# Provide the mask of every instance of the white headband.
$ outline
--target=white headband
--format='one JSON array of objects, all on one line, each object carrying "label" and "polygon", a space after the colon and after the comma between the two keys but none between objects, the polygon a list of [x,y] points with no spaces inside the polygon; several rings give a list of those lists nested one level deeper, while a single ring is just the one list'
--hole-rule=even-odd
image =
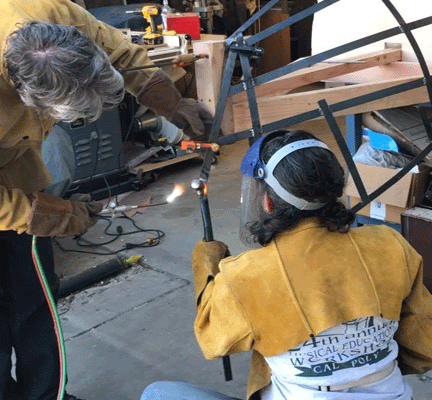
[{"label": "white headband", "polygon": [[276,193],[280,197],[288,203],[301,210],[315,210],[323,207],[327,203],[309,202],[295,196],[283,188],[273,174],[274,169],[282,159],[294,151],[306,148],[317,147],[323,148],[331,151],[329,147],[323,142],[313,139],[308,139],[306,140],[302,140],[290,143],[274,153],[264,168],[264,180]]}]

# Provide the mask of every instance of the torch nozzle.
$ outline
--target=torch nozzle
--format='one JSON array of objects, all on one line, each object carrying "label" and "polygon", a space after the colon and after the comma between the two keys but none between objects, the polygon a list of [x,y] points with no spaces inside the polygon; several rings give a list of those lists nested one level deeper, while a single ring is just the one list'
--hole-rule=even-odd
[{"label": "torch nozzle", "polygon": [[202,190],[204,186],[204,185],[203,181],[198,179],[193,179],[191,183],[191,187],[195,190]]},{"label": "torch nozzle", "polygon": [[193,179],[191,183],[191,187],[195,190],[199,197],[206,196],[207,196],[208,192],[207,183],[201,179]]}]

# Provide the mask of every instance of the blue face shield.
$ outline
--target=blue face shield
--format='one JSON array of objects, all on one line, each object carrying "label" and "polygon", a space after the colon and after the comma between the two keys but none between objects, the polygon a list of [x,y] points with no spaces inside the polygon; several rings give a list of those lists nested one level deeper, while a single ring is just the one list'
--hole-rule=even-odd
[{"label": "blue face shield", "polygon": [[315,202],[310,202],[295,196],[282,187],[279,182],[273,174],[274,170],[281,160],[293,152],[302,149],[313,147],[318,147],[330,150],[328,146],[322,142],[314,139],[299,140],[286,145],[274,153],[266,164],[260,159],[260,153],[264,143],[273,137],[281,135],[279,131],[259,139],[251,146],[242,161],[241,168],[241,172],[247,176],[258,179],[262,179],[275,191],[278,196],[288,203],[301,210],[313,210],[321,208],[326,204]]}]

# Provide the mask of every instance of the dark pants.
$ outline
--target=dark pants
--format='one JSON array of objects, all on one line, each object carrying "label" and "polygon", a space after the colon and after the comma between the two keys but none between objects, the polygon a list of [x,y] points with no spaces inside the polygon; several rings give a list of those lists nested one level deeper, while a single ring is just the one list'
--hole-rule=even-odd
[{"label": "dark pants", "polygon": [[[59,353],[51,315],[35,270],[31,255],[31,236],[25,234],[19,235],[12,231],[0,231],[1,256],[2,262],[0,266],[0,400],[52,400],[56,398],[59,384]],[[54,272],[51,238],[37,238],[37,248],[47,279],[55,293],[58,286],[58,280]],[[11,375],[12,360],[11,362],[12,347],[16,355],[16,381]]]}]

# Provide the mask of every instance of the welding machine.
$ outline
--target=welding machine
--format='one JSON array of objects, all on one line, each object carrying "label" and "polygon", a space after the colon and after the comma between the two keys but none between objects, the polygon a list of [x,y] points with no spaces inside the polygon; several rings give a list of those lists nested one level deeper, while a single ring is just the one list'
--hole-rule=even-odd
[{"label": "welding machine", "polygon": [[90,122],[86,119],[81,118],[71,123],[59,122],[58,125],[69,134],[72,141],[76,168],[72,183],[65,197],[69,197],[75,193],[90,193],[95,200],[108,197],[109,193],[116,194],[132,190],[131,178],[123,160],[122,141],[122,131],[119,107],[104,112],[96,122]]}]

